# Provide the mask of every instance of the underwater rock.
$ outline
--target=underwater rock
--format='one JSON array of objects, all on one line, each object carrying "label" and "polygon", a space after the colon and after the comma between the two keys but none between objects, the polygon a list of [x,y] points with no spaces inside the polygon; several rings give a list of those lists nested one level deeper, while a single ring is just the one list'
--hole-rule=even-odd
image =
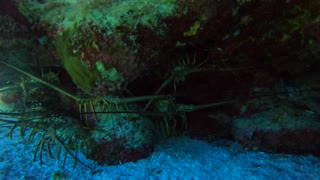
[{"label": "underwater rock", "polygon": [[[106,113],[96,114],[91,116],[87,116],[87,122],[94,124],[94,129],[90,132],[91,138],[94,142],[95,146],[89,147],[89,152],[88,157],[97,161],[102,164],[114,165],[127,162],[134,161],[144,158],[151,154],[153,150],[153,141],[154,139],[153,124],[150,118],[143,117],[139,114],[117,113],[108,113],[113,111],[111,110],[123,111],[127,108],[123,107],[108,107],[104,110],[98,107],[94,109],[98,112],[105,111]],[[129,109],[135,109],[137,108],[131,107]]]},{"label": "underwater rock", "polygon": [[4,91],[0,90],[0,112],[7,112],[5,113],[17,111],[17,109],[22,109],[23,105],[23,103],[21,100],[21,93],[20,95],[19,91],[15,90]]},{"label": "underwater rock", "polygon": [[288,106],[283,108],[276,108],[260,113],[258,113],[249,118],[242,118],[234,120],[233,127],[233,134],[235,139],[244,146],[250,149],[268,151],[266,152],[286,153],[309,154],[320,156],[320,123],[316,114],[318,113],[307,110],[298,109],[291,106]]},{"label": "underwater rock", "polygon": [[[206,8],[207,1],[200,1],[196,2],[185,0],[178,1],[170,0],[154,0],[144,1],[140,0],[128,1],[103,1],[99,0],[83,1],[69,1],[65,0],[55,1],[50,1],[43,2],[22,0],[17,2],[17,5],[22,14],[24,14],[30,22],[37,24],[37,27],[41,27],[48,32],[48,36],[55,42],[57,53],[67,71],[76,85],[82,90],[89,94],[102,95],[111,94],[123,91],[128,83],[132,81],[153,64],[157,64],[157,58],[163,49],[172,49],[178,44],[185,44],[191,39],[195,39],[210,15],[211,17],[213,13]],[[177,36],[186,41],[178,41]]]}]

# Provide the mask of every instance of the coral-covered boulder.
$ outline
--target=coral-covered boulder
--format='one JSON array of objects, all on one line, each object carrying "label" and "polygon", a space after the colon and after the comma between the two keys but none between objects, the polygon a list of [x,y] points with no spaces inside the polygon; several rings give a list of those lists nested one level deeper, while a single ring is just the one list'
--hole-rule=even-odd
[{"label": "coral-covered boulder", "polygon": [[[32,22],[39,28],[41,28],[48,32],[48,36],[55,42],[57,53],[64,67],[71,77],[74,83],[82,90],[89,94],[100,95],[113,94],[125,90],[127,84],[140,75],[142,71],[148,69],[150,65],[158,63],[157,59],[159,55],[165,49],[169,50],[173,48],[177,45],[185,44],[189,40],[200,32],[203,24],[207,21],[208,17],[204,12],[210,12],[207,10],[199,10],[206,7],[205,1],[196,2],[185,0],[180,1],[170,0],[163,1],[155,0],[144,1],[140,0],[128,1],[109,1],[93,0],[87,1],[77,0],[73,1],[63,0],[55,1],[49,0],[44,2],[23,0],[17,2],[19,10]],[[178,42],[178,37],[185,38],[185,42]]]},{"label": "coral-covered boulder", "polygon": [[[96,110],[99,111],[104,111],[107,113],[98,114],[90,116],[84,117],[90,122],[95,124],[94,129],[90,133],[90,137],[94,143],[93,142],[94,146],[87,147],[88,152],[87,157],[93,159],[99,163],[102,163],[112,165],[138,160],[146,157],[151,154],[153,150],[154,130],[152,121],[149,118],[143,117],[138,114],[116,113],[108,113],[116,110],[124,112],[125,108],[117,107],[109,107],[103,110],[102,107],[97,107]],[[138,107],[129,107],[133,109]]]}]

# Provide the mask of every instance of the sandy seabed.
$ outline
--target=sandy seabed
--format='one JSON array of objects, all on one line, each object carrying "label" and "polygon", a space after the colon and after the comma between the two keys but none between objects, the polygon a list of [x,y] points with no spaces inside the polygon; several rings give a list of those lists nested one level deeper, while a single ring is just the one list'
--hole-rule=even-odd
[{"label": "sandy seabed", "polygon": [[231,179],[277,179],[290,180],[297,179],[320,180],[320,158],[309,155],[270,154],[262,152],[256,152],[245,150],[241,146],[234,142],[222,140],[210,143],[185,137],[172,138],[165,143],[157,145],[154,152],[148,158],[137,161],[115,166],[99,166],[93,161],[87,159],[81,154],[78,155],[81,161],[93,168],[95,170],[91,170],[80,164],[74,168],[74,161],[71,157],[67,158],[66,166],[63,169],[61,160],[51,159],[47,153],[43,153],[43,164],[33,161],[33,156],[36,144],[36,139],[32,143],[28,143],[19,136],[19,130],[15,131],[11,140],[6,136],[9,130],[9,127],[0,127],[1,144],[0,153],[0,179],[6,180],[17,179],[39,180],[46,179],[54,179],[54,175],[61,174],[60,179],[73,179],[77,180],[84,179],[127,179],[137,179],[141,180],[148,179],[165,179],[198,180]]}]

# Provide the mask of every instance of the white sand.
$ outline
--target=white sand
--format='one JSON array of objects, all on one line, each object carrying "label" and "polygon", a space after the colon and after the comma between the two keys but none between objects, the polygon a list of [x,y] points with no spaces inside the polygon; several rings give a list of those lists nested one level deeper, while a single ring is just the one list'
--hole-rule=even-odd
[{"label": "white sand", "polygon": [[45,153],[43,154],[44,164],[39,166],[39,162],[33,162],[33,154],[36,142],[28,144],[18,136],[19,131],[15,131],[13,139],[4,137],[8,131],[7,127],[0,127],[1,145],[0,151],[1,155],[0,174],[0,179],[52,179],[54,173],[59,172],[65,174],[67,179],[140,179],[181,179],[185,180],[190,179],[251,179],[320,179],[320,159],[312,156],[303,156],[279,154],[269,154],[261,152],[254,152],[245,150],[235,143],[228,141],[220,141],[210,144],[203,141],[195,140],[186,137],[174,138],[163,144],[157,145],[153,154],[149,157],[138,161],[116,166],[100,166],[80,155],[81,160],[94,168],[97,172],[93,172],[87,168],[79,164],[73,170],[73,159],[69,157],[65,168],[61,167],[62,161],[52,159]]}]

